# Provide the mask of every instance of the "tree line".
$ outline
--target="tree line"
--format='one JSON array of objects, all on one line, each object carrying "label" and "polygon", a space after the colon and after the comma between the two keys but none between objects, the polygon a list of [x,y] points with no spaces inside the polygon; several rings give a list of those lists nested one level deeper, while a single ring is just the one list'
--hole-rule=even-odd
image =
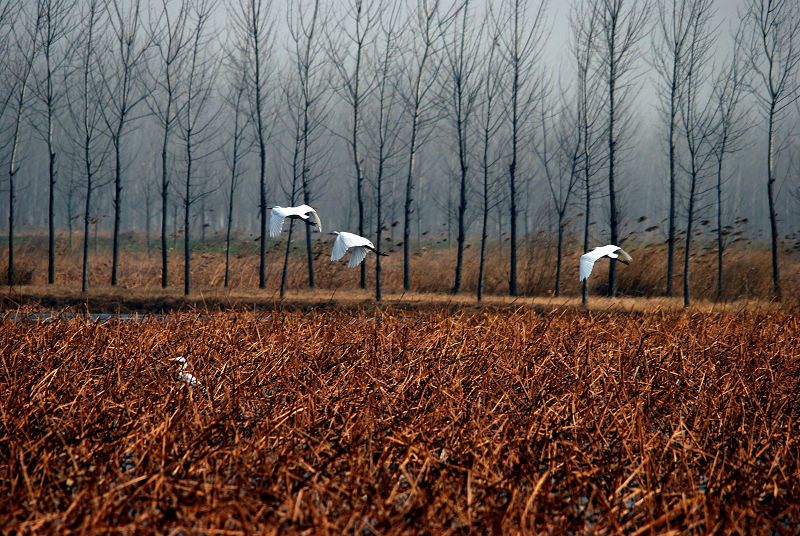
[{"label": "tree line", "polygon": [[[643,125],[649,127],[659,158],[652,174],[667,192],[665,295],[675,295],[677,245],[683,245],[683,298],[688,306],[692,243],[700,217],[715,219],[718,295],[722,295],[724,257],[738,206],[732,201],[734,178],[747,161],[765,162],[755,175],[740,180],[756,200],[748,203],[768,225],[774,296],[781,296],[780,226],[798,223],[786,210],[800,195],[793,152],[800,94],[800,5],[790,0],[740,0],[728,50],[719,45],[727,32],[712,0],[572,0],[559,22],[547,0],[506,0],[481,4],[473,0],[350,0],[344,4],[320,0],[34,0],[0,0],[0,50],[4,58],[0,87],[0,147],[6,171],[3,186],[8,226],[7,281],[14,285],[14,240],[18,206],[27,213],[47,211],[49,284],[55,281],[57,221],[82,223],[82,289],[87,291],[90,232],[107,213],[112,227],[111,285],[118,285],[120,234],[135,213],[143,213],[149,248],[152,222],[160,223],[161,286],[171,283],[168,267],[170,216],[174,233],[182,219],[185,294],[191,293],[191,237],[206,230],[207,203],[216,207],[226,240],[226,286],[233,221],[247,212],[258,226],[260,288],[266,287],[267,215],[269,205],[324,202],[323,219],[374,238],[379,252],[387,232],[402,228],[403,288],[410,290],[413,230],[442,221],[455,230],[456,255],[452,292],[460,292],[467,235],[480,235],[478,298],[482,297],[490,226],[508,235],[508,293],[518,295],[518,251],[534,217],[546,211],[557,242],[555,294],[559,294],[566,230],[580,232],[585,252],[599,239],[624,243],[625,196],[633,186],[627,166],[641,150]],[[638,95],[647,83],[654,87],[655,126],[643,124]],[[311,229],[305,226],[308,286],[315,287]],[[294,227],[289,224],[281,285],[284,294]],[[46,176],[46,204],[23,201],[39,196],[40,176]],[[608,294],[617,294],[615,263],[610,264]],[[381,257],[376,255],[376,299],[381,297]],[[366,287],[366,265],[361,264],[360,285]]]}]

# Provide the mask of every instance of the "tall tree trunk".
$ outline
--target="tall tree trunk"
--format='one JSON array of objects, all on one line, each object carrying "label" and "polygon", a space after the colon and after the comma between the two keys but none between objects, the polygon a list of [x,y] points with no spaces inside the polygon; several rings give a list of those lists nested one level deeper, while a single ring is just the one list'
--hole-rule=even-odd
[{"label": "tall tree trunk", "polygon": [[511,296],[517,296],[517,251],[516,247],[517,241],[517,214],[515,173],[516,169],[516,136],[514,136],[514,156],[509,167],[510,185],[510,265],[509,292]]},{"label": "tall tree trunk", "polygon": [[294,219],[289,219],[289,230],[287,236],[287,241],[284,262],[282,272],[280,291],[280,298],[284,298],[287,278],[289,259],[290,254],[292,233],[293,231]]},{"label": "tall tree trunk", "polygon": [[777,218],[774,197],[774,132],[775,104],[773,100],[770,107],[768,118],[769,123],[768,132],[767,186],[768,203],[770,223],[771,249],[773,292],[776,299],[780,301],[782,298],[782,293],[779,275],[778,252],[778,237]]},{"label": "tall tree trunk", "polygon": [[8,255],[7,278],[7,284],[12,287],[15,283],[14,260],[14,203],[15,199],[14,184],[14,172],[9,172],[9,206],[8,229]]},{"label": "tall tree trunk", "polygon": [[[481,238],[480,253],[479,270],[477,286],[477,300],[481,301],[483,297],[485,270],[485,260],[486,244],[488,237],[489,190],[488,149],[489,140],[490,110],[487,110],[487,125],[484,129],[483,150],[483,200],[482,215]],[[486,106],[491,106],[490,98]]]},{"label": "tall tree trunk", "polygon": [[266,239],[267,233],[266,210],[266,187],[265,178],[266,152],[264,143],[260,138],[259,143],[259,155],[260,169],[259,176],[260,192],[259,197],[260,233],[260,253],[259,276],[259,288],[264,289],[266,286]]},{"label": "tall tree trunk", "polygon": [[669,137],[669,200],[668,229],[668,241],[667,277],[666,296],[672,296],[673,292],[674,264],[674,252],[676,227],[675,223],[676,217],[675,211],[676,199],[676,186],[675,165],[676,161],[675,132],[675,128],[677,101],[677,76],[678,62],[677,53],[673,57],[673,64],[672,83],[670,89],[670,114]]},{"label": "tall tree trunk", "polygon": [[169,117],[171,105],[171,98],[167,104],[167,121],[165,127],[161,155],[162,170],[161,191],[161,251],[162,271],[161,284],[162,288],[167,288],[168,282],[168,209],[169,205],[168,201],[169,183],[167,167],[168,144],[169,124]]},{"label": "tall tree trunk", "polygon": [[[353,140],[352,146],[356,171],[357,193],[358,215],[358,221],[359,235],[366,236],[364,225],[364,214],[363,185],[363,176],[361,166],[358,160],[358,145],[357,141],[358,129],[358,111],[356,106],[354,110],[354,117]],[[360,263],[360,288],[366,289],[366,262]],[[356,87],[358,87],[358,78],[356,81]],[[359,55],[358,61],[361,60]]]},{"label": "tall tree trunk", "polygon": [[122,186],[121,182],[120,141],[118,132],[114,140],[115,156],[114,201],[113,199],[114,213],[113,234],[112,255],[112,264],[111,285],[115,287],[118,283],[119,242],[121,203],[121,196]]},{"label": "tall tree trunk", "polygon": [[12,147],[8,173],[9,179],[9,207],[8,240],[8,255],[7,282],[9,286],[13,286],[15,282],[14,249],[14,217],[15,195],[15,178],[18,171],[16,164],[22,120],[24,103],[26,90],[27,76],[25,76],[19,99],[17,103],[17,114],[12,141]]},{"label": "tall tree trunk", "polygon": [[[9,214],[8,237],[8,255],[7,282],[9,286],[13,286],[15,282],[14,249],[14,216],[15,194],[15,178],[18,171],[17,164],[17,159],[24,107],[27,90],[27,84],[33,61],[33,55],[25,65],[22,75],[20,93],[16,96],[15,109],[16,114],[11,144],[11,152],[8,171],[9,183]],[[37,26],[34,30],[34,35],[38,35],[38,18],[37,20]],[[36,45],[36,38],[34,37],[32,46],[35,51]]]},{"label": "tall tree trunk", "polygon": [[509,281],[509,293],[512,297],[517,295],[517,194],[516,174],[518,161],[519,113],[520,69],[519,44],[519,15],[518,3],[515,7],[514,20],[514,45],[512,61],[513,79],[511,91],[512,103],[511,131],[512,139],[512,157],[508,168],[509,172],[510,207],[510,258]]},{"label": "tall tree trunk", "polygon": [[84,217],[84,237],[83,244],[82,267],[82,292],[87,292],[89,282],[88,275],[88,263],[89,241],[90,207],[91,209],[92,177],[90,162],[88,158],[88,149],[86,149],[87,157],[86,163],[87,167],[87,190],[85,202]]},{"label": "tall tree trunk", "polygon": [[[417,68],[414,90],[413,101],[414,105],[412,118],[409,149],[409,153],[404,210],[403,249],[404,253],[403,276],[404,287],[406,291],[410,290],[410,232],[413,197],[414,179],[414,170],[418,138],[418,133],[423,93],[423,82],[424,70],[429,56],[432,43],[431,29],[430,27],[432,19],[434,13],[428,11],[425,3],[424,16],[426,20],[423,31],[425,40],[423,53]],[[418,218],[418,233],[419,231],[419,213]]]},{"label": "tall tree trunk", "polygon": [[413,188],[414,168],[416,153],[417,128],[419,116],[418,110],[415,109],[412,125],[411,140],[409,152],[409,157],[404,210],[403,247],[404,254],[403,275],[403,284],[406,291],[410,290],[410,232],[413,196]]},{"label": "tall tree trunk", "polygon": [[[382,224],[382,175],[383,165],[381,162],[381,168],[378,175],[376,187],[376,193],[377,229],[375,246],[377,252],[375,256],[376,261],[375,270],[375,275],[376,279],[375,284],[375,297],[376,301],[381,301],[382,297],[381,278],[381,252],[383,225]],[[366,263],[362,262],[362,266]]]},{"label": "tall tree trunk", "polygon": [[[366,236],[364,226],[363,174],[359,154],[360,110],[360,78],[364,38],[361,27],[362,7],[361,1],[356,3],[356,36],[357,48],[355,62],[352,98],[353,102],[353,123],[351,145],[353,156],[353,161],[356,174],[356,183],[358,210],[358,227],[360,236]],[[366,289],[366,263],[362,262],[360,266],[360,288]]]},{"label": "tall tree trunk", "polygon": [[229,198],[226,222],[226,241],[225,268],[224,287],[229,288],[231,234],[235,189],[236,183],[239,146],[239,101],[242,93],[240,90],[236,103],[236,107],[234,123],[234,133],[230,188],[229,193]]},{"label": "tall tree trunk", "polygon": [[455,274],[455,279],[452,291],[454,294],[460,292],[462,275],[464,248],[466,235],[465,222],[465,215],[467,207],[467,166],[465,150],[466,140],[465,135],[462,131],[462,122],[460,117],[458,123],[460,178],[459,200],[458,211],[457,260]]},{"label": "tall tree trunk", "polygon": [[[618,245],[618,219],[616,198],[615,171],[616,144],[615,131],[616,96],[615,94],[617,78],[615,57],[616,57],[615,41],[616,27],[613,27],[611,39],[610,37],[609,64],[609,111],[608,134],[608,154],[609,166],[608,178],[610,213],[610,239],[612,244]],[[616,263],[611,261],[609,271],[608,296],[616,297]]]},{"label": "tall tree trunk", "polygon": [[[54,151],[53,136],[52,103],[48,99],[48,140],[47,140],[49,159],[49,188],[48,211],[48,284],[52,285],[55,281],[55,226],[54,222],[55,216],[55,196],[56,174],[55,166],[56,156]],[[48,75],[48,87],[50,84],[50,78]]]},{"label": "tall tree trunk", "polygon": [[190,264],[191,258],[190,235],[190,218],[191,196],[191,172],[192,166],[191,145],[191,141],[187,139],[187,159],[186,182],[184,208],[184,295],[189,296],[191,289],[191,273]]},{"label": "tall tree trunk", "polygon": [[[308,106],[306,106],[304,113],[303,148],[302,166],[301,171],[304,203],[310,205],[311,200],[310,195],[308,171],[309,132]],[[307,260],[309,287],[315,288],[313,257],[311,238],[311,226],[305,225]]]},{"label": "tall tree trunk", "polygon": [[690,258],[694,211],[696,186],[697,180],[697,171],[692,168],[691,175],[691,183],[690,187],[687,223],[686,245],[684,255],[684,274],[683,281],[684,307],[688,307],[690,303]]},{"label": "tall tree trunk", "polygon": [[[718,301],[722,299],[723,281],[723,253],[724,247],[722,231],[723,231],[722,220],[722,160],[719,158],[717,170],[717,205],[717,288],[716,297]],[[724,147],[721,152],[724,154]]]},{"label": "tall tree trunk", "polygon": [[[585,181],[586,199],[585,198],[584,221],[583,252],[585,253],[589,251],[589,236],[591,196],[590,195],[590,176],[588,168],[588,159],[585,168],[585,173],[584,177]],[[582,283],[582,288],[581,292],[583,305],[587,305],[588,283],[588,279],[584,279]]]},{"label": "tall tree trunk", "polygon": [[[256,121],[259,152],[259,201],[260,237],[259,288],[264,289],[266,285],[266,246],[267,228],[266,215],[267,209],[265,176],[266,172],[266,149],[262,105],[262,87],[260,57],[260,42],[257,21],[253,20],[254,68],[255,75],[254,88],[256,100]],[[253,14],[255,20],[255,12]]]},{"label": "tall tree trunk", "polygon": [[[226,242],[225,265],[224,287],[229,288],[230,258],[231,234],[233,202],[233,192],[231,192],[229,201],[226,225]],[[235,172],[235,162],[234,164],[234,174]]]},{"label": "tall tree trunk", "polygon": [[[290,199],[290,205],[294,207],[296,200],[297,185],[298,173],[298,160],[300,157],[301,146],[300,148],[301,136],[300,124],[298,120],[296,126],[295,141],[295,145],[293,153],[292,168],[292,179]],[[285,291],[292,239],[294,218],[289,218],[289,230],[287,236],[287,241],[282,273],[280,291],[280,296],[282,299],[285,295]]]},{"label": "tall tree trunk", "polygon": [[557,298],[560,294],[560,284],[562,268],[563,237],[564,231],[563,214],[559,214],[558,219],[557,244],[557,263],[556,272],[555,291],[554,293]]}]

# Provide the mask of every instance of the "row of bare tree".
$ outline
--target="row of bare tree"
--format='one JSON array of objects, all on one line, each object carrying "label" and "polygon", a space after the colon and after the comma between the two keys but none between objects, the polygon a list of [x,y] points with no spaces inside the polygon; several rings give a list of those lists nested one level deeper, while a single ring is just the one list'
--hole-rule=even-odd
[{"label": "row of bare tree", "polygon": [[[449,152],[444,182],[454,182],[456,199],[446,209],[458,232],[452,292],[460,292],[470,213],[481,223],[478,298],[482,298],[490,214],[509,230],[509,294],[517,295],[520,203],[523,195],[547,199],[554,217],[557,240],[556,294],[560,293],[565,230],[572,219],[582,216],[583,251],[590,249],[591,216],[603,202],[609,242],[620,243],[620,167],[637,147],[637,93],[648,64],[656,75],[667,165],[662,173],[669,192],[666,295],[674,294],[676,244],[684,235],[683,296],[688,306],[693,229],[702,209],[715,207],[719,295],[726,242],[724,204],[730,156],[745,148],[766,152],[763,182],[770,228],[774,293],[780,299],[779,236],[776,198],[778,141],[789,139],[800,93],[800,5],[791,0],[742,0],[732,51],[723,57],[718,52],[719,23],[712,0],[573,0],[569,8],[568,43],[558,54],[559,70],[545,52],[554,35],[546,0],[507,0],[478,5],[474,0],[349,0],[344,6],[321,0],[292,0],[287,6],[268,0],[157,0],[0,0],[0,52],[4,56],[0,102],[0,146],[8,171],[8,282],[14,283],[14,228],[20,154],[28,144],[28,159],[43,146],[47,150],[49,247],[48,282],[55,282],[56,191],[62,181],[69,224],[78,198],[83,202],[83,290],[88,289],[89,226],[97,221],[96,191],[109,189],[113,214],[111,284],[117,285],[125,190],[144,183],[148,245],[155,190],[160,194],[162,285],[168,286],[168,216],[177,199],[183,214],[184,292],[191,293],[192,216],[211,194],[225,199],[226,286],[236,199],[257,199],[260,234],[259,287],[266,287],[267,211],[270,198],[278,204],[313,203],[325,191],[332,166],[346,176],[346,188],[353,189],[358,233],[375,237],[379,252],[397,199],[402,203],[403,287],[411,289],[411,226],[420,219],[418,158],[426,145]],[[316,286],[310,227],[305,237],[309,287]],[[284,295],[293,230],[289,225],[280,295]],[[763,119],[765,140],[754,144],[749,129]],[[381,299],[381,256],[376,256],[376,299]],[[612,262],[607,292],[616,295],[616,269]],[[366,287],[366,264],[361,264],[361,287]],[[160,159],[142,149],[148,145],[160,151]]]}]

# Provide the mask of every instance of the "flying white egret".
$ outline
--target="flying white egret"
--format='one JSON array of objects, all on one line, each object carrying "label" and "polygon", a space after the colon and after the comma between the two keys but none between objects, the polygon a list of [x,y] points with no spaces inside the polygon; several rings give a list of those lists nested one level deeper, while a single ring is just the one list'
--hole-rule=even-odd
[{"label": "flying white egret", "polygon": [[316,226],[318,232],[321,232],[321,221],[314,208],[304,204],[296,207],[283,207],[279,206],[267,207],[271,210],[269,234],[272,239],[280,235],[285,218],[292,218],[301,220],[308,225]]},{"label": "flying white egret", "polygon": [[597,260],[606,256],[612,259],[615,259],[627,264],[633,259],[630,255],[618,246],[614,245],[607,245],[600,247],[596,247],[584,254],[580,258],[580,281],[586,280],[590,275],[594,265]]},{"label": "flying white egret", "polygon": [[[378,254],[378,252],[372,242],[366,238],[352,233],[344,232],[330,232],[337,237],[334,243],[331,256],[331,261],[337,261],[343,257],[349,248],[353,248],[348,267],[354,267],[360,264],[366,258],[366,250],[370,250]],[[386,253],[381,252],[380,255],[387,256]]]},{"label": "flying white egret", "polygon": [[201,382],[194,376],[190,373],[184,371],[187,367],[186,359],[182,356],[179,356],[172,359],[181,365],[177,380],[185,382],[191,386],[202,386]]}]

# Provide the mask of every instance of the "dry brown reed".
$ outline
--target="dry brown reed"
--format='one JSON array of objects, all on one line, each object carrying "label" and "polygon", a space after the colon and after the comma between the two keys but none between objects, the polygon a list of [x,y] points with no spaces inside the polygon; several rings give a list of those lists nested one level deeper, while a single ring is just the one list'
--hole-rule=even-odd
[{"label": "dry brown reed", "polygon": [[[769,249],[741,244],[730,246],[725,255],[723,301],[746,299],[771,300],[772,294]],[[662,296],[665,290],[666,260],[665,245],[653,242],[626,244],[635,261],[618,269],[618,286],[620,294],[631,296]],[[411,267],[411,287],[414,292],[449,292],[452,286],[456,250],[439,240],[431,240],[412,250]],[[546,296],[555,293],[556,251],[552,239],[545,236],[528,239],[520,247],[518,291],[527,296]],[[160,252],[154,247],[148,256],[139,237],[127,237],[121,255],[119,281],[122,288],[159,288],[161,283]],[[314,245],[316,286],[325,289],[357,289],[360,270],[347,269],[346,260],[336,263],[329,262],[330,243],[315,238]],[[192,277],[194,288],[222,288],[224,281],[224,243],[209,242],[192,255]],[[18,284],[46,284],[47,250],[44,237],[30,236],[17,249]],[[693,300],[716,300],[716,251],[700,244],[692,259],[690,284]],[[231,259],[231,289],[257,288],[259,260],[256,241],[242,240],[236,242]],[[487,263],[484,288],[487,295],[504,295],[508,293],[508,244],[492,242],[487,249]],[[62,239],[57,259],[56,284],[81,286],[81,257],[78,251],[68,252]],[[111,272],[109,247],[104,242],[97,250],[90,248],[90,288],[108,286]],[[800,252],[781,253],[782,276],[785,297],[800,296]],[[402,251],[396,249],[383,259],[383,286],[386,293],[402,291]],[[577,268],[580,251],[568,249],[563,258],[561,293],[565,296],[580,296]],[[295,290],[308,287],[304,242],[293,247],[286,288]],[[462,293],[475,295],[479,268],[479,243],[471,242],[466,250]],[[267,257],[267,289],[277,290],[280,286],[285,244],[281,240],[271,245]],[[179,290],[183,288],[183,255],[181,250],[171,250],[169,259],[170,287]],[[607,288],[608,262],[604,260],[596,264],[590,283],[590,292],[594,295],[604,294]],[[369,286],[374,289],[374,259],[371,254],[367,257]],[[674,284],[678,295],[682,294],[683,274],[678,270]],[[5,282],[5,267],[0,274],[0,283]],[[682,250],[678,248],[676,258],[681,259]]]},{"label": "dry brown reed", "polygon": [[[703,313],[684,311],[619,314],[556,309],[546,313],[507,308],[466,313],[439,308],[418,312],[395,308],[368,314],[331,308],[294,312],[277,308],[268,314],[231,310],[102,322],[76,318],[31,319],[5,314],[0,352],[0,525],[7,531],[26,534],[120,533],[247,534],[592,533],[596,534],[733,533],[793,534],[800,522],[800,322],[786,310]],[[190,388],[177,380],[176,355],[183,355],[204,388]]]}]

